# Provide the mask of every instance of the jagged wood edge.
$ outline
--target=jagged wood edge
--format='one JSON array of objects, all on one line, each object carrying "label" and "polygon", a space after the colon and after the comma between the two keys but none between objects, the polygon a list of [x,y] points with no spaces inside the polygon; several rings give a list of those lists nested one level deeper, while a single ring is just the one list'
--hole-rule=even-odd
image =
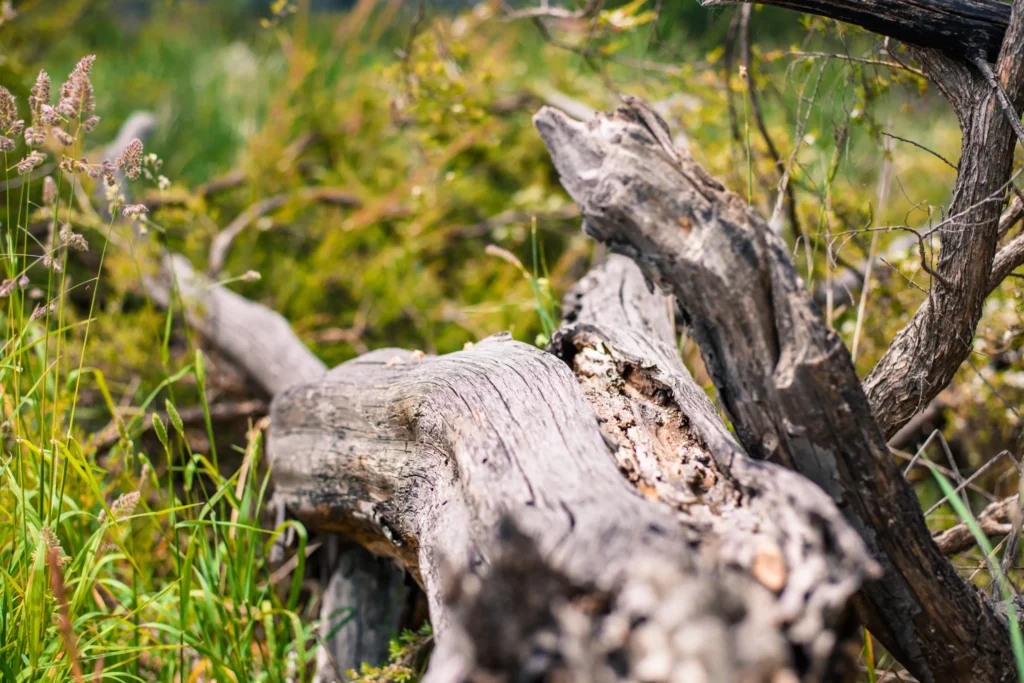
[{"label": "jagged wood edge", "polygon": [[940,553],[927,530],[916,497],[895,466],[841,340],[824,325],[790,259],[787,248],[755,212],[706,173],[688,154],[674,149],[665,123],[645,104],[632,98],[620,110],[581,124],[548,107],[534,118],[568,192],[581,206],[587,233],[616,251],[634,258],[651,281],[676,297],[742,443],[751,454],[783,462],[817,482],[833,497],[882,563],[886,577],[862,590],[859,613],[875,635],[922,681],[1000,680],[1014,668],[1006,627],[981,593],[961,578]]}]

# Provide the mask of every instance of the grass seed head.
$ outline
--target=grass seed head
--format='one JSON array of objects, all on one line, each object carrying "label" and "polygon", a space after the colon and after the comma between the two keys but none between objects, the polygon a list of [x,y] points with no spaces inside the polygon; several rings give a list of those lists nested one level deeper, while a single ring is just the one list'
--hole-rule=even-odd
[{"label": "grass seed head", "polygon": [[89,55],[81,59],[61,87],[60,94],[60,99],[57,109],[62,115],[69,119],[75,119],[82,115],[91,113],[95,109],[94,92],[90,77],[92,66],[95,60],[95,55]]},{"label": "grass seed head", "polygon": [[43,181],[43,189],[42,200],[44,206],[50,206],[56,201],[58,192],[56,183],[51,176],[46,176]]},{"label": "grass seed head", "polygon": [[59,234],[62,244],[67,248],[71,250],[84,252],[89,250],[88,243],[83,235],[74,232],[69,223],[62,226]]},{"label": "grass seed head", "polygon": [[117,167],[124,170],[126,175],[131,180],[135,180],[140,176],[143,153],[143,143],[136,137],[126,146],[117,159]]},{"label": "grass seed head", "polygon": [[17,111],[15,98],[7,88],[0,86],[0,130],[7,132],[15,122],[17,118]]}]

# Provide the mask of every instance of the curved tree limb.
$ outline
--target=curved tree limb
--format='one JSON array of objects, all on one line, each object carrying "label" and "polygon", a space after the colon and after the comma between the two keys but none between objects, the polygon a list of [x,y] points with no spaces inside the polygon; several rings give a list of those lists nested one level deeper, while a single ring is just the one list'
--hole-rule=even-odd
[{"label": "curved tree limb", "polygon": [[837,502],[885,569],[885,579],[864,587],[858,610],[872,632],[922,681],[1000,681],[1014,666],[1006,628],[982,594],[959,576],[932,541],[915,495],[894,464],[841,340],[825,327],[788,255],[787,248],[759,216],[707,174],[688,154],[678,152],[671,144],[666,125],[643,103],[631,99],[624,108],[582,124],[546,107],[534,118],[568,192],[582,206],[587,234],[634,259],[652,282],[675,295],[742,443],[750,453],[784,462],[821,485]]},{"label": "curved tree limb", "polygon": [[1015,270],[1024,264],[1024,233],[1018,235],[999,250],[995,257],[989,283],[989,292],[993,290]]},{"label": "curved tree limb", "polygon": [[[875,33],[890,36],[911,44],[939,49],[958,57],[968,57],[980,53],[992,61],[996,59],[1010,20],[1010,7],[996,0],[758,0],[762,4],[777,6],[855,24]],[[710,6],[739,4],[753,0],[702,0],[702,4]]]},{"label": "curved tree limb", "polygon": [[[964,132],[958,175],[949,214],[939,230],[942,244],[937,270],[948,284],[936,286],[905,328],[896,337],[863,384],[875,415],[886,434],[891,435],[946,387],[971,352],[974,333],[989,292],[993,261],[1000,233],[1000,206],[1010,180],[1015,142],[1014,128],[1003,114],[997,95],[976,71],[932,52],[918,51],[923,64],[954,106]],[[1014,4],[1011,24],[996,69],[1003,87],[1018,112],[1024,104],[1024,4],[1019,0]]]},{"label": "curved tree limb", "polygon": [[[914,51],[928,73],[954,106],[963,132],[961,157],[949,217],[939,227],[942,245],[936,276],[938,284],[867,378],[864,385],[874,413],[885,434],[890,436],[946,387],[971,351],[971,341],[988,293],[991,268],[1000,232],[999,209],[1010,181],[1016,121],[1001,111],[1006,100],[1018,114],[1024,104],[1024,6],[1018,1],[1012,6],[993,0],[871,0],[850,3],[845,0],[773,0],[770,4],[841,20],[923,47]],[[985,76],[970,64],[996,61],[995,73],[1006,94],[994,91]],[[733,0],[714,0],[704,4],[731,4]]]}]

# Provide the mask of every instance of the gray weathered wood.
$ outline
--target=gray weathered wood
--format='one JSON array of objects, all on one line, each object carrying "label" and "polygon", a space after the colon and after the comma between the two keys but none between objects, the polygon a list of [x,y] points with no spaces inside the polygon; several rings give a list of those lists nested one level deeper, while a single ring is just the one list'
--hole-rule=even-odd
[{"label": "gray weathered wood", "polygon": [[[785,625],[787,636],[810,659],[836,632],[820,633],[820,625],[841,611],[852,581],[879,569],[864,561],[860,541],[824,492],[796,474],[774,464],[751,459],[733,438],[708,397],[682,363],[676,344],[671,299],[656,291],[650,291],[638,267],[627,257],[613,255],[572,289],[563,302],[564,322],[552,341],[553,350],[573,368],[608,437],[619,445],[614,454],[620,469],[647,496],[680,511],[684,524],[698,523],[705,531],[692,542],[701,548],[717,547],[718,562],[738,566],[762,581],[780,580],[786,585],[779,598],[792,611]],[[784,567],[782,574],[771,576],[770,567]],[[819,642],[806,641],[801,634],[810,634]],[[838,554],[830,553],[829,545],[841,549]]]},{"label": "gray weathered wood", "polygon": [[440,643],[431,665],[431,681],[459,680],[470,672],[515,675],[563,672],[573,680],[668,680],[682,670],[696,680],[734,681],[753,674],[757,681],[788,672],[808,680],[839,669],[835,647],[845,639],[843,612],[850,595],[875,569],[859,540],[824,493],[793,472],[747,459],[677,359],[665,297],[646,294],[638,270],[618,259],[583,283],[577,314],[555,337],[561,359],[501,335],[461,352],[435,358],[387,348],[343,364],[318,381],[290,389],[274,399],[270,444],[277,490],[294,513],[317,528],[339,530],[377,553],[398,558],[425,587]]},{"label": "gray weathered wood", "polygon": [[787,247],[739,197],[725,189],[688,155],[673,148],[666,124],[645,104],[631,99],[618,111],[581,124],[550,108],[542,109],[534,119],[570,195],[580,204],[588,235],[633,258],[652,282],[675,295],[742,443],[751,454],[785,463],[815,481],[831,495],[883,565],[885,577],[862,590],[859,613],[874,634],[922,681],[1000,681],[1014,670],[1006,629],[980,591],[962,579],[944,558],[929,534],[915,495],[894,464],[841,340],[824,325],[789,257]]},{"label": "gray weathered wood", "polygon": [[151,280],[148,289],[152,297],[163,306],[169,306],[173,296],[179,296],[184,302],[190,323],[206,338],[212,341],[227,356],[247,372],[269,396],[273,396],[293,384],[314,379],[324,374],[326,367],[296,336],[283,316],[258,303],[252,302],[196,272],[185,257],[174,254],[165,257],[160,276]]},{"label": "gray weathered wood", "polygon": [[[868,30],[921,46],[937,48],[957,56],[970,56],[978,52],[993,62],[999,52],[1010,19],[1010,7],[998,0],[760,0],[760,4],[771,5],[840,20],[860,26]],[[739,4],[750,0],[701,0],[705,6]]]}]

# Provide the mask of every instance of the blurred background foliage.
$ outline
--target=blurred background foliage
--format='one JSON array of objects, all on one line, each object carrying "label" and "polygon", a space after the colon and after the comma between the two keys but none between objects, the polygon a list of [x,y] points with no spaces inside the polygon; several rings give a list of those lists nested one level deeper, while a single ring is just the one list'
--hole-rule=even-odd
[{"label": "blurred background foliage", "polygon": [[[557,299],[601,255],[579,229],[579,219],[531,125],[531,115],[545,102],[580,112],[612,108],[621,95],[634,94],[653,102],[691,154],[767,216],[774,210],[780,168],[766,139],[785,163],[792,157],[792,203],[781,212],[782,228],[809,287],[823,289],[851,265],[865,263],[874,235],[888,267],[879,267],[863,315],[858,315],[859,288],[821,303],[829,321],[851,347],[858,335],[857,368],[865,375],[927,294],[928,280],[915,249],[894,247],[906,233],[868,229],[903,225],[925,227],[940,218],[954,181],[961,135],[951,110],[912,68],[902,68],[875,37],[830,22],[759,8],[750,19],[750,71],[744,68],[735,8],[703,8],[694,0],[608,2],[596,17],[542,23],[507,16],[528,3],[404,2],[400,0],[199,2],[187,0],[23,0],[0,24],[0,81],[23,103],[40,67],[62,76],[85,54],[98,55],[93,75],[101,123],[91,137],[94,160],[133,112],[148,111],[156,121],[145,145],[163,164],[130,192],[151,208],[147,221],[115,227],[94,312],[87,363],[101,371],[115,403],[128,413],[148,395],[169,396],[164,381],[195,361],[193,347],[178,325],[162,363],[166,315],[147,298],[142,283],[165,249],[182,253],[240,293],[285,314],[303,340],[331,366],[374,348],[396,346],[443,354],[503,329],[528,342],[544,341],[541,309]],[[989,301],[976,340],[976,354],[941,399],[944,409],[934,423],[953,446],[957,467],[967,474],[1004,449],[1020,453],[1024,380],[1020,279],[1009,278]],[[98,384],[84,379],[75,428],[85,442],[118,421]],[[207,388],[213,403],[249,398],[253,389],[214,355]],[[70,262],[67,277],[87,284],[98,268],[96,248]],[[1015,490],[1008,462],[980,486],[992,497]],[[89,285],[71,294],[71,321],[86,319],[92,294]],[[195,379],[184,374],[173,397],[181,407],[198,404]],[[679,342],[695,374],[713,392],[693,343]],[[236,234],[220,263],[210,257],[216,237],[230,227]],[[102,224],[83,219],[80,228],[95,246],[103,241]],[[32,198],[41,194],[45,166],[26,188]],[[938,529],[956,520],[941,510],[929,520]],[[70,333],[68,351],[81,350],[82,336]],[[226,429],[217,439],[241,439],[245,431]],[[25,191],[12,182],[8,197]],[[923,482],[922,497],[937,495]]]}]

